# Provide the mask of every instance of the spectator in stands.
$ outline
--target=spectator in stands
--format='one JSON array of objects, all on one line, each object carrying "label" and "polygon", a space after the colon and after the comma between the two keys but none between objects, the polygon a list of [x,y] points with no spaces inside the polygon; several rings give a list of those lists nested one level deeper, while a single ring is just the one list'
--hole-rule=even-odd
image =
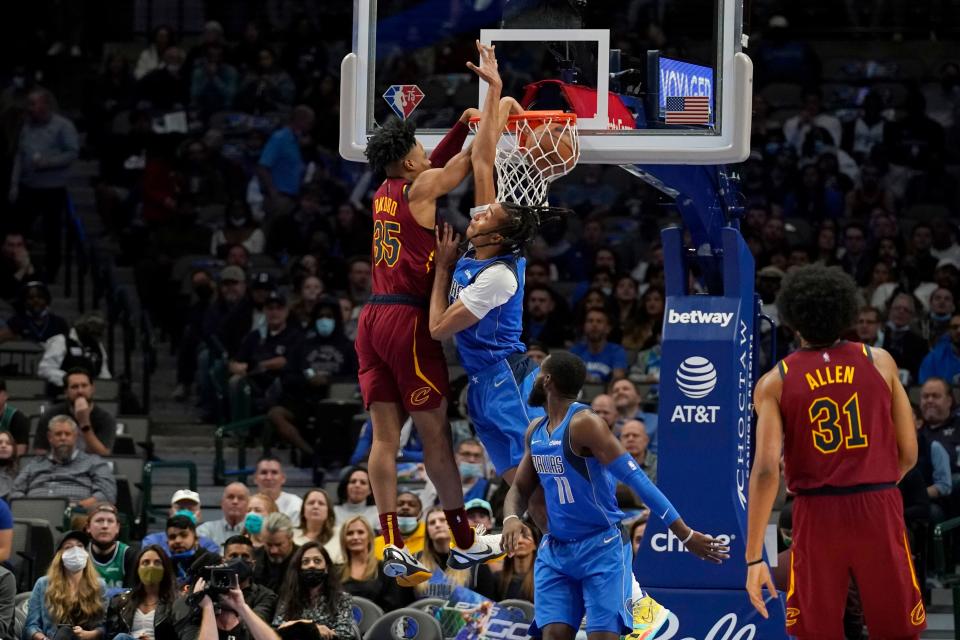
[{"label": "spectator in stands", "polygon": [[267,295],[264,305],[265,325],[258,326],[247,335],[228,365],[230,374],[236,379],[244,378],[251,387],[254,403],[258,410],[265,410],[277,402],[282,395],[284,379],[291,376],[300,357],[300,346],[302,336],[296,326],[288,322],[289,308],[284,294],[275,290]]},{"label": "spectator in stands", "polygon": [[372,274],[370,258],[366,256],[355,256],[349,260],[347,276],[347,293],[354,306],[352,314],[354,318],[359,317],[360,312],[371,295]]},{"label": "spectator in stands", "polygon": [[353,636],[353,615],[350,597],[343,590],[334,567],[327,553],[318,543],[309,542],[294,555],[290,571],[285,577],[273,626],[282,630],[292,625],[312,623],[323,638],[331,640],[347,640]]},{"label": "spectator in stands", "polygon": [[955,382],[960,374],[960,314],[955,314],[950,318],[948,332],[949,339],[940,341],[934,345],[933,349],[924,357],[919,370],[919,383],[922,384],[932,377],[936,377]]},{"label": "spectator in stands", "polygon": [[116,503],[116,486],[112,471],[108,463],[100,457],[77,449],[79,429],[74,419],[67,415],[59,414],[50,419],[47,434],[49,452],[46,456],[32,460],[20,472],[14,482],[10,498],[29,497],[65,497],[72,503],[88,508],[99,502]]},{"label": "spectator in stands", "polygon": [[[877,91],[870,91],[863,99],[860,112],[856,119],[850,122],[844,127],[843,148],[854,157],[857,161],[862,163],[869,158],[874,147],[886,145],[893,127],[892,123],[884,116],[884,110],[883,99]],[[867,168],[868,164],[862,164],[861,169],[861,182],[865,185],[863,173]],[[849,207],[846,214],[851,215]],[[892,207],[884,207],[892,211]]]},{"label": "spectator in stands", "polygon": [[369,242],[372,232],[372,222],[370,217],[366,212],[362,212],[352,206],[349,202],[344,202],[337,207],[333,221],[332,237],[335,243],[330,252],[345,257],[359,255],[365,251],[369,251]]},{"label": "spectator in stands", "polygon": [[874,307],[863,307],[859,310],[856,322],[855,329],[857,340],[866,344],[872,347],[882,347],[884,336],[880,311]]},{"label": "spectator in stands", "polygon": [[19,640],[20,636],[15,635],[15,620],[16,616],[14,607],[17,590],[16,579],[11,571],[5,567],[0,566],[0,637],[10,638],[15,640]]},{"label": "spectator in stands", "polygon": [[949,289],[942,287],[937,287],[930,295],[928,309],[921,321],[921,333],[931,348],[949,333],[951,319],[956,310],[954,295]]},{"label": "spectator in stands", "polygon": [[551,348],[564,348],[572,342],[573,336],[570,328],[556,308],[556,295],[548,285],[538,284],[526,287],[526,301],[524,306],[523,329],[521,340],[528,345],[534,340]]},{"label": "spectator in stands", "polygon": [[942,157],[944,141],[943,127],[925,114],[926,102],[922,93],[917,89],[913,89],[908,94],[905,105],[906,115],[894,124],[889,146],[891,162],[924,172],[929,167],[932,153]]},{"label": "spectator in stands", "polygon": [[846,217],[863,220],[867,219],[871,211],[878,207],[888,211],[896,211],[893,194],[885,189],[881,181],[880,169],[874,164],[864,164],[860,170],[859,182],[856,188],[846,195]]},{"label": "spectator in stands", "polygon": [[866,285],[870,277],[872,269],[872,263],[867,248],[866,228],[858,222],[850,222],[844,230],[844,253],[839,262],[840,267],[852,277],[861,287]]},{"label": "spectator in stands", "polygon": [[176,640],[177,635],[174,629],[174,603],[177,597],[173,565],[163,550],[154,545],[143,547],[135,557],[135,568],[132,572],[131,590],[111,596],[106,621],[106,637],[115,640],[139,640],[144,637],[153,640]]},{"label": "spectator in stands", "polygon": [[336,564],[340,564],[342,560],[342,551],[338,542],[339,528],[329,495],[324,489],[316,488],[310,490],[305,494],[299,516],[300,526],[295,529],[294,543],[301,546],[309,541],[315,541],[324,546]]},{"label": "spectator in stands", "polygon": [[940,443],[944,448],[949,456],[951,464],[951,472],[955,474],[960,472],[960,426],[959,419],[954,413],[954,399],[951,392],[950,384],[942,378],[930,377],[921,387],[920,409],[923,418],[925,434],[932,440]]},{"label": "spectator in stands", "polygon": [[[179,180],[178,193],[183,207],[189,210],[222,205],[227,198],[226,172],[218,165],[215,155],[203,140],[193,139],[180,145],[178,157]],[[244,204],[238,196],[235,201]],[[227,216],[231,215],[228,207]]]},{"label": "spectator in stands", "polygon": [[374,554],[374,532],[367,520],[361,516],[355,516],[346,521],[339,532],[339,543],[343,549],[344,559],[339,568],[334,570],[338,577],[344,591],[350,595],[365,598],[374,602],[386,612],[402,607],[413,601],[412,589],[399,587],[396,581],[386,576],[382,570],[382,564]]},{"label": "spectator in stands", "polygon": [[492,531],[495,527],[495,520],[492,507],[487,500],[480,498],[473,498],[465,503],[464,507],[471,525],[475,526],[482,525],[486,531]]},{"label": "spectator in stands", "polygon": [[526,520],[521,528],[514,553],[504,558],[502,569],[496,577],[497,581],[496,600],[500,601],[508,599],[519,599],[534,603],[534,568],[537,552],[541,537],[537,528],[530,522]]},{"label": "spectator in stands", "polygon": [[[179,589],[191,583],[196,579],[198,571],[208,564],[219,564],[219,545],[216,552],[210,552],[200,546],[198,537],[196,533],[196,523],[192,518],[185,514],[179,512],[166,520],[166,544],[163,548],[168,553],[173,565],[175,578]],[[209,556],[209,560],[204,559]]]},{"label": "spectator in stands", "polygon": [[[263,524],[263,546],[255,550],[256,563],[254,581],[278,593],[291,564],[291,560],[298,548],[293,539],[293,526],[289,518],[284,513],[272,513],[265,520]],[[317,543],[308,543],[306,546]]]},{"label": "spectator in stands", "polygon": [[40,577],[34,586],[29,602],[22,637],[26,640],[58,640],[72,638],[79,640],[96,640],[103,636],[107,602],[105,587],[94,567],[85,548],[88,541],[86,534],[80,531],[69,531],[62,538],[45,576]]},{"label": "spectator in stands", "polygon": [[198,60],[191,72],[190,98],[191,106],[199,110],[204,120],[218,112],[231,109],[238,90],[239,75],[236,69],[224,60],[225,54],[223,44],[216,43],[206,46],[203,60]]},{"label": "spectator in stands", "polygon": [[[930,438],[929,434],[924,430],[924,421],[918,406],[912,405],[917,432],[918,442],[918,458],[917,465],[910,473],[917,472],[922,478],[929,501],[929,521],[936,524],[946,519],[949,508],[949,501],[952,491],[952,481],[950,457],[946,450],[941,443]],[[904,492],[905,500],[908,495]]]},{"label": "spectator in stands", "polygon": [[20,230],[28,231],[39,217],[42,223],[45,252],[45,271],[50,283],[56,280],[63,254],[62,239],[67,199],[66,187],[71,166],[79,156],[79,138],[73,122],[55,111],[54,97],[46,89],[36,89],[28,95],[27,118],[21,131],[16,153],[14,193],[17,205]]},{"label": "spectator in stands", "polygon": [[[197,525],[202,521],[202,516],[200,498],[197,492],[187,489],[178,489],[172,496],[169,511],[169,517],[184,516],[188,518],[193,522],[197,541],[201,548],[212,553],[220,553],[220,547],[219,543],[201,534]],[[142,541],[143,546],[154,545],[163,548],[169,555],[172,551],[168,545],[169,532],[165,531],[148,534]]]},{"label": "spectator in stands", "polygon": [[257,114],[277,112],[285,112],[291,108],[296,96],[296,88],[290,75],[277,64],[275,51],[268,46],[263,46],[258,53],[258,62],[256,66],[249,69],[240,86],[236,100],[238,108],[246,112]]},{"label": "spectator in stands", "polygon": [[[403,490],[398,493],[397,501],[398,525],[404,538],[405,546],[411,554],[415,555],[424,548],[426,536],[426,525],[422,518],[423,508],[421,498],[417,493],[407,490]],[[384,543],[382,536],[378,536],[374,541],[374,551],[377,558],[382,560]]]},{"label": "spectator in stands", "polygon": [[235,534],[226,540],[224,546],[224,561],[233,564],[238,568],[238,582],[243,593],[244,599],[259,617],[269,624],[275,614],[278,598],[275,592],[262,585],[256,583],[253,579],[256,563],[255,549],[251,540],[245,536]]},{"label": "spectator in stands", "polygon": [[828,132],[832,140],[832,147],[839,147],[842,139],[842,126],[839,119],[833,115],[822,111],[822,95],[819,88],[812,88],[805,91],[803,108],[799,114],[784,121],[783,132],[786,142],[793,147],[797,152],[801,152],[803,144],[809,132],[815,128],[823,128]]},{"label": "spectator in stands", "polygon": [[177,384],[172,394],[174,400],[184,400],[190,395],[197,371],[198,353],[204,340],[203,331],[204,318],[212,305],[215,293],[215,288],[212,276],[206,268],[198,268],[193,270],[190,278],[192,295],[190,299],[190,305],[186,311],[186,319],[182,326],[182,332],[177,349]]},{"label": "spectator in stands", "polygon": [[276,456],[264,456],[257,461],[254,477],[254,481],[260,492],[274,500],[278,510],[286,515],[295,526],[299,526],[302,501],[299,496],[283,491],[286,478],[281,462]]},{"label": "spectator in stands", "polygon": [[110,455],[115,441],[117,428],[115,417],[94,402],[95,386],[87,370],[77,367],[72,367],[63,375],[63,385],[65,392],[65,401],[49,407],[40,418],[34,442],[34,450],[39,453],[45,453],[48,449],[48,433],[51,416],[66,415],[74,419],[79,426],[81,436],[76,446],[80,450],[102,456]]},{"label": "spectator in stands", "polygon": [[444,511],[439,507],[431,507],[425,514],[427,541],[423,550],[415,556],[430,572],[441,571],[444,577],[442,582],[432,579],[417,585],[413,588],[417,599],[434,598],[448,599],[455,586],[463,586],[491,599],[495,599],[497,588],[492,572],[486,564],[479,564],[464,570],[455,570],[446,567],[451,545],[451,534]]},{"label": "spectator in stands", "polygon": [[110,503],[104,502],[97,504],[90,510],[84,531],[90,538],[89,550],[94,567],[105,583],[108,597],[112,597],[126,588],[133,587],[137,564],[137,550],[120,540],[120,525],[117,507]]},{"label": "spectator in stands", "polygon": [[[215,351],[219,356],[221,349],[230,356],[237,352],[244,337],[248,335],[253,325],[253,305],[247,293],[247,281],[246,274],[242,268],[235,266],[227,266],[219,272],[219,296],[208,311],[203,324],[203,331],[208,340],[215,339],[217,346]],[[199,370],[204,371],[202,365]]]},{"label": "spectator in stands", "polygon": [[913,328],[916,323],[916,313],[917,303],[913,294],[901,293],[893,297],[888,310],[888,317],[884,333],[883,348],[890,352],[900,369],[909,372],[909,380],[916,381],[918,377],[920,364],[929,350],[927,343]]},{"label": "spectator in stands", "polygon": [[256,255],[263,253],[265,244],[265,236],[259,225],[254,219],[247,203],[242,200],[234,200],[226,205],[224,225],[212,234],[210,254],[221,259],[229,246],[240,244],[247,250],[249,254]]},{"label": "spectator in stands", "polygon": [[[490,483],[488,477],[488,465],[485,451],[481,443],[477,439],[469,438],[459,442],[456,449],[455,458],[458,466],[465,502],[478,498],[486,498],[490,491]],[[428,504],[433,504],[436,500],[427,500]]]},{"label": "spectator in stands", "polygon": [[635,557],[637,553],[644,536],[647,523],[649,519],[649,510],[647,510],[642,513],[631,523],[629,532],[632,549]]},{"label": "spectator in stands", "polygon": [[172,27],[165,25],[160,25],[154,28],[151,38],[150,44],[143,50],[139,56],[133,73],[136,79],[140,80],[148,74],[161,66],[165,51],[175,43],[175,36]]},{"label": "spectator in stands", "polygon": [[527,350],[525,355],[533,361],[539,367],[549,354],[549,348],[544,344],[538,341],[530,341],[527,345]]},{"label": "spectator in stands", "polygon": [[618,344],[608,342],[608,337],[612,329],[609,314],[603,309],[592,309],[587,311],[583,327],[583,339],[579,342],[570,347],[570,351],[584,360],[587,368],[587,382],[597,384],[604,384],[613,380],[618,380],[626,376],[627,360],[625,349]]},{"label": "spectator in stands", "polygon": [[[192,622],[188,622],[181,632],[180,638],[203,640],[280,640],[280,636],[246,603],[242,590],[234,589],[219,597],[219,603],[214,603],[206,593],[199,602],[201,614],[199,628]],[[206,591],[206,582],[200,577],[194,587],[194,594]]]},{"label": "spectator in stands", "polygon": [[[0,460],[5,460],[9,459],[15,462],[17,457],[26,453],[29,438],[30,420],[25,414],[10,403],[5,380],[0,379],[0,434],[4,433],[8,434],[15,449],[14,454],[12,458],[0,456]],[[4,464],[0,461],[0,467]]]},{"label": "spectator in stands", "polygon": [[[304,185],[298,197],[298,204],[288,212],[272,216],[268,231],[266,252],[280,260],[285,256],[302,256],[300,266],[305,272],[316,274],[316,258],[308,254],[320,247],[329,244],[332,231],[330,217],[324,210],[322,204],[323,197],[315,184]],[[311,263],[311,268],[307,268],[304,262]]]},{"label": "spectator in stands", "polygon": [[299,195],[304,172],[304,163],[300,149],[300,144],[313,128],[315,118],[313,110],[303,105],[294,108],[288,125],[274,132],[263,149],[256,172],[264,199],[264,208],[268,215],[281,215],[292,211]]},{"label": "spectator in stands", "polygon": [[354,466],[346,470],[342,475],[337,490],[339,504],[334,507],[336,521],[344,522],[350,517],[362,514],[375,529],[379,525],[379,520],[371,489],[368,471],[365,466]]},{"label": "spectator in stands", "polygon": [[618,418],[614,430],[617,435],[627,420],[638,420],[644,423],[646,432],[650,440],[650,447],[652,451],[656,452],[658,418],[657,414],[644,411],[642,405],[643,400],[640,396],[636,386],[632,381],[624,379],[614,382],[610,387],[610,392],[617,410]]},{"label": "spectator in stands", "polygon": [[262,493],[258,493],[250,497],[248,505],[249,510],[244,519],[244,534],[251,538],[256,548],[262,547],[264,543],[264,539],[265,531],[263,526],[267,518],[271,514],[279,512],[275,502],[270,496]]},{"label": "spectator in stands", "polygon": [[79,367],[90,373],[93,378],[106,379],[112,378],[108,365],[106,349],[102,341],[105,329],[104,319],[98,314],[90,313],[77,319],[69,333],[52,336],[44,345],[44,353],[38,365],[37,376],[46,380],[54,389],[62,390],[65,383],[66,372]]},{"label": "spectator in stands", "polygon": [[219,545],[223,545],[228,538],[242,534],[244,525],[244,519],[248,511],[250,495],[247,487],[243,483],[234,482],[227,485],[224,489],[220,504],[224,517],[220,519],[201,523],[196,530],[199,536],[208,538]]},{"label": "spectator in stands", "polygon": [[651,482],[656,483],[657,475],[657,455],[647,449],[651,441],[642,420],[630,419],[623,423],[619,438],[622,445],[649,478]]},{"label": "spectator in stands", "polygon": [[38,343],[44,343],[55,336],[67,334],[70,330],[68,322],[60,316],[50,311],[51,297],[50,291],[45,284],[39,281],[32,281],[25,284],[21,293],[21,309],[6,322],[8,328],[15,338]]},{"label": "spectator in stands", "polygon": [[0,431],[0,499],[7,500],[13,486],[14,481],[19,470],[19,451],[20,445],[16,442],[14,437],[10,432]]},{"label": "spectator in stands", "polygon": [[23,285],[29,282],[43,282],[43,276],[33,264],[23,233],[16,230],[7,230],[3,236],[3,242],[0,246],[0,298],[11,302],[21,298]]},{"label": "spectator in stands", "polygon": [[911,231],[910,240],[903,266],[911,287],[917,287],[922,282],[928,282],[934,280],[934,272],[937,266],[938,258],[932,254],[933,240],[933,231],[931,225],[925,222],[918,222]]},{"label": "spectator in stands", "polygon": [[168,112],[183,109],[188,101],[192,71],[184,67],[185,57],[183,50],[176,46],[168,46],[163,53],[161,65],[144,76],[138,84],[137,91],[139,98],[149,104],[156,112]]},{"label": "spectator in stands", "polygon": [[597,415],[601,417],[610,429],[614,430],[619,417],[613,397],[607,394],[600,394],[595,397],[591,403],[591,408]]},{"label": "spectator in stands", "polygon": [[[323,281],[317,274],[307,274],[300,277],[297,299],[291,307],[291,314],[296,321],[302,331],[306,329],[314,323],[317,305],[324,293],[326,288]],[[341,318],[340,324],[343,325],[342,312],[338,313]],[[339,302],[334,299],[337,304],[337,311],[339,312]]]}]

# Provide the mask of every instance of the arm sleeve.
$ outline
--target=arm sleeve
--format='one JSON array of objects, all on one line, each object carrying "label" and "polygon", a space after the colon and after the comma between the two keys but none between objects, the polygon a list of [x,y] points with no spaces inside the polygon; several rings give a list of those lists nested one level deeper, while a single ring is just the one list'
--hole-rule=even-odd
[{"label": "arm sleeve", "polygon": [[130,544],[126,550],[123,562],[124,570],[123,587],[132,588],[135,582],[134,577],[136,575],[137,571],[136,561],[139,550],[135,544]]},{"label": "arm sleeve", "polygon": [[280,132],[275,132],[267,142],[262,152],[258,162],[259,165],[266,168],[270,168],[275,161],[278,150],[279,141],[276,139]]},{"label": "arm sleeve", "polygon": [[61,367],[63,361],[66,354],[66,338],[62,335],[56,335],[47,340],[44,346],[44,353],[38,365],[37,372],[38,377],[42,378],[55,387],[62,388],[63,384],[63,377],[65,373]]},{"label": "arm sleeve", "polygon": [[931,460],[933,468],[933,483],[937,488],[940,496],[947,496],[951,494],[952,490],[952,480],[950,460],[949,455],[944,447],[940,442],[932,441],[931,446]]},{"label": "arm sleeve", "polygon": [[652,483],[640,467],[626,451],[619,457],[606,466],[607,470],[617,479],[633,490],[650,509],[652,513],[658,516],[668,526],[681,517],[663,493]]},{"label": "arm sleeve", "polygon": [[29,472],[30,468],[28,465],[27,467],[20,470],[20,471],[14,480],[13,486],[8,498],[20,498],[25,497],[29,484]]},{"label": "arm sleeve", "polygon": [[517,291],[519,284],[517,278],[508,266],[501,264],[494,264],[483,271],[473,283],[462,289],[459,295],[459,299],[470,312],[480,320],[491,310],[507,302]]},{"label": "arm sleeve", "polygon": [[256,603],[251,607],[256,614],[268,624],[272,621],[277,605],[278,597],[276,593],[264,587],[258,596]]},{"label": "arm sleeve", "polygon": [[430,159],[431,166],[434,168],[441,168],[445,166],[453,156],[461,151],[469,131],[468,125],[462,123],[458,120],[440,142],[431,154]]},{"label": "arm sleeve", "polygon": [[923,385],[926,381],[934,372],[934,366],[933,359],[936,351],[932,351],[926,355],[922,361],[919,369],[918,384]]},{"label": "arm sleeve", "polygon": [[[14,523],[12,513],[9,507],[5,501],[0,500],[0,531],[7,530],[12,530]],[[0,637],[2,637],[1,633]]]},{"label": "arm sleeve", "polygon": [[75,127],[72,122],[64,118],[58,132],[59,149],[55,152],[46,155],[43,161],[44,168],[51,169],[58,169],[67,167],[78,158],[79,152],[79,138]]}]

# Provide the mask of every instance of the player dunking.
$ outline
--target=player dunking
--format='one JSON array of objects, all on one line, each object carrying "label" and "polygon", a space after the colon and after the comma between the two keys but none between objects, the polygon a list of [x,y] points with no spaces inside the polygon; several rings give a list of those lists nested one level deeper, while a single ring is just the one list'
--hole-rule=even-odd
[{"label": "player dunking", "polygon": [[503,543],[508,552],[515,550],[522,527],[519,517],[537,484],[543,485],[550,531],[541,544],[534,567],[536,624],[546,640],[572,640],[586,611],[587,631],[590,640],[614,640],[631,629],[633,618],[631,600],[632,555],[619,526],[624,516],[616,504],[615,489],[617,479],[632,488],[695,556],[719,563],[727,557],[727,549],[712,538],[688,527],[664,495],[653,485],[605,424],[589,407],[576,401],[586,378],[586,365],[576,356],[560,351],[544,359],[529,398],[530,405],[546,407],[546,417],[533,420],[526,435],[527,448],[504,504]]},{"label": "player dunking", "polygon": [[375,170],[385,172],[386,179],[376,193],[373,201],[372,296],[359,317],[356,347],[359,363],[359,379],[364,401],[371,415],[373,438],[369,460],[371,483],[384,538],[384,572],[408,587],[428,579],[431,573],[404,548],[396,513],[397,474],[396,463],[401,425],[407,412],[412,417],[422,440],[430,445],[424,448],[424,463],[444,509],[461,561],[479,562],[499,554],[487,540],[473,534],[464,511],[458,470],[453,456],[451,433],[446,421],[447,369],[441,346],[429,334],[427,307],[434,274],[436,199],[452,190],[468,175],[471,168],[469,149],[456,153],[442,169],[432,169],[421,144],[416,139],[412,125],[393,121],[370,137],[365,153]]},{"label": "player dunking", "polygon": [[775,595],[768,567],[762,557],[763,538],[778,487],[781,450],[788,490],[796,496],[793,508],[793,539],[786,621],[787,633],[800,639],[843,638],[843,617],[850,576],[856,580],[871,637],[894,639],[918,638],[925,625],[925,611],[912,564],[897,483],[917,462],[917,442],[910,402],[898,378],[898,367],[887,351],[839,339],[855,318],[857,296],[854,281],[838,269],[810,265],[787,275],[776,304],[785,323],[796,331],[803,346],[760,379],[753,396],[758,415],[756,452],[749,490],[746,589],[755,608],[767,618],[762,592],[764,586]]}]

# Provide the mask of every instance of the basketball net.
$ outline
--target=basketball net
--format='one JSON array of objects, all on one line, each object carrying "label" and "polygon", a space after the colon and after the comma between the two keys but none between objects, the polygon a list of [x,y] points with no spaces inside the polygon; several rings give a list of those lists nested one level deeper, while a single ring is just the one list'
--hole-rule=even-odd
[{"label": "basketball net", "polygon": [[[495,162],[497,174],[497,201],[530,206],[546,206],[549,184],[568,173],[576,166],[580,155],[579,139],[575,114],[556,111],[529,111],[522,114],[510,116],[505,130],[496,147]],[[564,158],[558,151],[556,143],[558,139],[569,145],[572,152],[569,158]],[[470,118],[470,130],[476,133],[479,125],[479,118]]]}]

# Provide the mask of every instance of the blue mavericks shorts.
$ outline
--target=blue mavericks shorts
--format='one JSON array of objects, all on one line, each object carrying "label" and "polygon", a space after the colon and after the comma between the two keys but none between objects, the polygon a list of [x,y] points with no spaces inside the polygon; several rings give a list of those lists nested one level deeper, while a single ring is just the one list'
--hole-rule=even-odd
[{"label": "blue mavericks shorts", "polygon": [[519,465],[525,451],[525,437],[528,426],[533,419],[545,415],[544,408],[532,408],[527,405],[527,399],[539,369],[533,362],[520,353],[471,375],[468,391],[468,412],[475,429],[499,475]]},{"label": "blue mavericks shorts", "polygon": [[607,632],[625,635],[631,631],[633,625],[632,602],[632,551],[617,525],[576,541],[564,541],[549,533],[543,538],[536,558],[534,572],[536,626],[542,631],[547,624],[562,623],[578,630],[586,612],[586,632]]}]

